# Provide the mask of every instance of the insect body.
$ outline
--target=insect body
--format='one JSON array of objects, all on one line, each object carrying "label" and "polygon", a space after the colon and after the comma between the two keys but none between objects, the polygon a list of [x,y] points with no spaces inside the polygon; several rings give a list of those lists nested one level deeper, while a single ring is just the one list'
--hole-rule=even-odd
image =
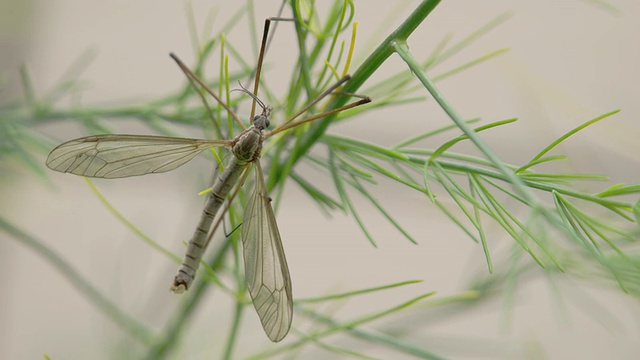
[{"label": "insect body", "polygon": [[[349,76],[345,76],[290,118],[268,132],[270,110],[252,93],[245,89],[240,90],[251,96],[263,109],[262,113],[253,118],[251,126],[231,140],[208,140],[160,136],[108,134],[84,137],[63,143],[51,151],[46,162],[49,168],[82,176],[102,178],[121,178],[170,171],[188,162],[204,150],[213,147],[225,147],[231,149],[232,155],[221,174],[215,180],[196,229],[189,243],[183,262],[170,286],[171,292],[182,293],[189,289],[207,245],[214,219],[233,187],[243,179],[250,167],[255,168],[256,184],[245,208],[242,229],[243,254],[247,287],[266,334],[274,342],[282,340],[290,330],[293,314],[293,305],[291,280],[270,198],[267,192],[260,161],[263,141],[273,135],[294,127],[372,101],[367,97],[351,94],[360,100],[312,117],[296,121],[297,118],[349,80]],[[170,54],[194,85],[198,84],[213,97],[244,127],[236,114],[223,102],[175,56]],[[254,92],[257,93],[259,75],[267,37],[269,20],[266,20],[262,43],[261,56],[258,62]]]},{"label": "insect body", "polygon": [[207,244],[209,232],[216,214],[231,190],[251,162],[258,161],[264,137],[263,132],[269,122],[265,114],[257,115],[253,125],[245,130],[230,142],[231,149],[234,156],[230,160],[222,173],[216,180],[212,188],[201,216],[200,221],[190,242],[182,265],[171,286],[171,291],[175,293],[182,293],[189,288]]},{"label": "insect body", "polygon": [[292,294],[290,277],[278,229],[266,189],[259,161],[265,129],[269,124],[267,107],[261,114],[255,117],[252,125],[232,140],[205,140],[156,136],[124,135],[102,135],[86,137],[69,141],[58,146],[49,154],[46,164],[51,169],[83,176],[106,178],[118,178],[162,172],[172,170],[187,162],[204,150],[213,146],[223,146],[230,147],[233,155],[224,170],[214,183],[194,234],[189,242],[183,262],[170,287],[172,292],[182,293],[188,289],[194,278],[200,261],[207,245],[209,230],[219,209],[231,190],[251,164],[256,168],[256,180],[254,189],[246,209],[242,234],[245,263],[245,275],[249,291],[264,328],[271,340],[279,341],[288,333],[292,318]]}]

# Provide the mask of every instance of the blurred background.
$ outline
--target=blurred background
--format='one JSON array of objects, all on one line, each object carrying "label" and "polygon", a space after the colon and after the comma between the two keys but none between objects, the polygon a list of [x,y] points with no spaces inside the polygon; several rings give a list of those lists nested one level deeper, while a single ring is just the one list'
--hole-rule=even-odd
[{"label": "blurred background", "polygon": [[[570,157],[569,172],[592,172],[610,175],[613,184],[638,182],[640,100],[638,95],[640,52],[638,44],[640,3],[629,0],[611,2],[615,8],[598,1],[443,1],[409,39],[410,49],[424,59],[446,34],[461,39],[506,12],[511,18],[432,72],[433,76],[497,49],[508,47],[507,53],[437,84],[463,118],[481,117],[485,123],[518,116],[518,123],[483,133],[483,138],[505,162],[522,164],[561,134],[605,112],[621,108],[623,112],[578,134],[556,150]],[[447,297],[464,291],[474,277],[487,273],[482,247],[471,241],[424,197],[386,180],[377,189],[380,200],[420,243],[413,245],[382,219],[376,210],[364,201],[358,210],[379,245],[374,249],[352,219],[338,212],[329,218],[296,186],[287,186],[276,214],[292,275],[295,299],[416,279],[423,283],[353,299],[339,311],[346,318],[392,306],[430,290]],[[63,0],[1,0],[0,5],[0,76],[5,85],[0,97],[3,102],[22,97],[19,67],[28,66],[36,95],[50,89],[80,55],[91,50],[97,55],[82,77],[88,88],[77,101],[85,106],[105,106],[155,98],[177,90],[185,78],[167,54],[173,51],[190,65],[195,57],[184,2]],[[529,358],[636,359],[640,351],[640,310],[637,299],[615,288],[593,287],[570,280],[550,285],[543,273],[521,280],[512,310],[505,310],[505,299],[500,296],[451,317],[405,320],[416,343],[445,355],[460,358]],[[0,163],[0,216],[47,244],[124,311],[160,332],[181,298],[167,291],[176,268],[175,264],[150,249],[105,209],[80,177],[46,171],[50,182],[37,177],[17,162]],[[35,359],[47,352],[53,359],[112,358],[129,345],[121,330],[91,304],[43,258],[0,231],[1,272],[4,289],[0,305],[0,359]],[[145,233],[182,257],[182,242],[191,234],[201,211],[202,199],[195,195],[208,184],[211,164],[201,159],[164,175],[95,182],[111,203]],[[386,145],[451,122],[432,100],[369,112],[355,120],[332,127],[330,131]],[[228,295],[213,291],[205,300],[180,347],[185,358],[211,357],[224,342],[233,304]],[[369,1],[355,1],[359,31],[353,68],[416,7],[419,1]],[[286,83],[277,81],[295,64],[295,36],[290,24],[280,24],[268,55],[265,78],[275,93],[286,91]],[[241,3],[192,0],[196,24],[200,30],[214,7],[217,13],[212,27],[217,30]],[[247,349],[271,348],[254,313],[247,311],[237,353],[240,358]],[[56,143],[86,134],[72,122],[55,122],[37,129]],[[248,26],[239,25],[226,36],[246,59],[254,59]],[[280,1],[263,1],[255,4],[259,32],[264,18],[277,14]],[[391,56],[372,81],[407,68],[398,56]],[[496,228],[488,237],[498,256],[513,241]],[[108,124],[120,133],[138,133],[145,130],[131,121]],[[321,349],[306,349],[301,358],[326,358]],[[449,134],[423,146],[434,148],[455,135]],[[462,143],[455,151],[477,153],[471,145]],[[382,349],[377,358],[403,358]],[[330,186],[330,179],[318,177],[319,186]],[[35,154],[44,168],[45,152]],[[559,300],[552,286],[565,290]]]}]

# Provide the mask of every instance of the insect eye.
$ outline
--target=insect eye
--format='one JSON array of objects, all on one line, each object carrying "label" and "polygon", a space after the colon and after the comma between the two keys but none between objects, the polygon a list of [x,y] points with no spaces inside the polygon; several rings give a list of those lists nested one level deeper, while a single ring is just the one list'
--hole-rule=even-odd
[{"label": "insect eye", "polygon": [[270,125],[270,120],[269,122],[268,118],[265,117],[265,128],[268,128]]}]

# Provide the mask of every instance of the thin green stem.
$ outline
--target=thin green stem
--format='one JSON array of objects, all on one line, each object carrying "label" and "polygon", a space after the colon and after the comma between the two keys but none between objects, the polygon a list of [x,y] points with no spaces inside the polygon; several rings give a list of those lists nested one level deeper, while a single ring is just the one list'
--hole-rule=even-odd
[{"label": "thin green stem", "polygon": [[231,329],[228,338],[226,342],[225,351],[222,359],[233,359],[233,350],[236,343],[237,337],[240,330],[240,326],[243,313],[244,313],[245,305],[238,299],[235,303]]},{"label": "thin green stem", "polygon": [[[195,313],[198,306],[200,305],[206,291],[211,288],[205,280],[196,280],[189,292],[186,296],[186,300],[182,302],[167,326],[162,333],[163,337],[156,342],[149,350],[145,359],[154,360],[164,359],[170,356],[173,349],[178,343],[183,330],[187,323]],[[224,257],[231,245],[231,241],[224,241],[218,250],[217,249],[208,261],[209,267],[215,271],[221,268],[224,262]]]},{"label": "thin green stem", "polygon": [[[346,331],[357,338],[377,344],[385,345],[399,352],[414,356],[423,359],[442,360],[447,358],[426,349],[424,347],[420,347],[401,339],[382,332],[358,328],[351,328]],[[327,316],[309,309],[304,310],[315,320],[332,327],[340,325],[339,323]]]},{"label": "thin green stem", "polygon": [[[400,26],[381,43],[357,69],[342,90],[343,93],[356,93],[362,85],[394,52],[392,44],[400,39],[405,39],[420,25],[439,3],[441,0],[425,0],[418,6]],[[336,118],[336,114],[315,122],[299,139],[289,155],[288,161],[292,166],[300,160],[326,131],[332,120]],[[337,95],[326,108],[329,109],[335,109],[346,104],[350,97],[345,95]],[[289,174],[280,172],[271,175],[270,183],[278,183],[282,177],[286,177]]]},{"label": "thin green stem", "polygon": [[181,258],[159,244],[141,230],[131,222],[110,203],[98,189],[89,178],[84,178],[84,179],[91,190],[100,201],[115,217],[127,227],[150,247],[172,260],[179,265],[182,260]]},{"label": "thin green stem", "polygon": [[135,339],[147,345],[152,344],[155,336],[150,329],[125,313],[92,285],[74,268],[68,262],[38,239],[14,226],[0,216],[0,229],[9,234],[13,238],[29,248],[33,251],[41,256],[61,274],[82,294],[93,304],[108,317]]},{"label": "thin green stem", "polygon": [[406,42],[400,40],[393,43],[393,47],[395,50],[407,64],[416,76],[451,119],[489,160],[492,162],[493,166],[499,170],[515,188],[516,192],[526,200],[532,208],[543,208],[536,197],[514,172],[507,168],[503,162],[491,149],[476,133],[460,115],[458,115],[454,108],[448,101],[422,69],[421,65],[413,56],[410,52]]}]

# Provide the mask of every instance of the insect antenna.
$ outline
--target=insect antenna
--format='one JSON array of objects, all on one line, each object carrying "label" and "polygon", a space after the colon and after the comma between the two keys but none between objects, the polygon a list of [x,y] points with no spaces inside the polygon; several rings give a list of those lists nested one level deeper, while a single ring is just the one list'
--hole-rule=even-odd
[{"label": "insect antenna", "polygon": [[[251,97],[252,97],[254,101],[254,106],[256,102],[260,105],[263,110],[263,115],[268,116],[270,116],[269,115],[271,111],[270,107],[269,107],[255,95],[247,89],[238,81],[238,83],[241,88],[242,89],[235,89],[231,90],[231,92],[236,91],[244,92],[245,93]],[[253,122],[253,117],[252,115],[251,121]]]}]

